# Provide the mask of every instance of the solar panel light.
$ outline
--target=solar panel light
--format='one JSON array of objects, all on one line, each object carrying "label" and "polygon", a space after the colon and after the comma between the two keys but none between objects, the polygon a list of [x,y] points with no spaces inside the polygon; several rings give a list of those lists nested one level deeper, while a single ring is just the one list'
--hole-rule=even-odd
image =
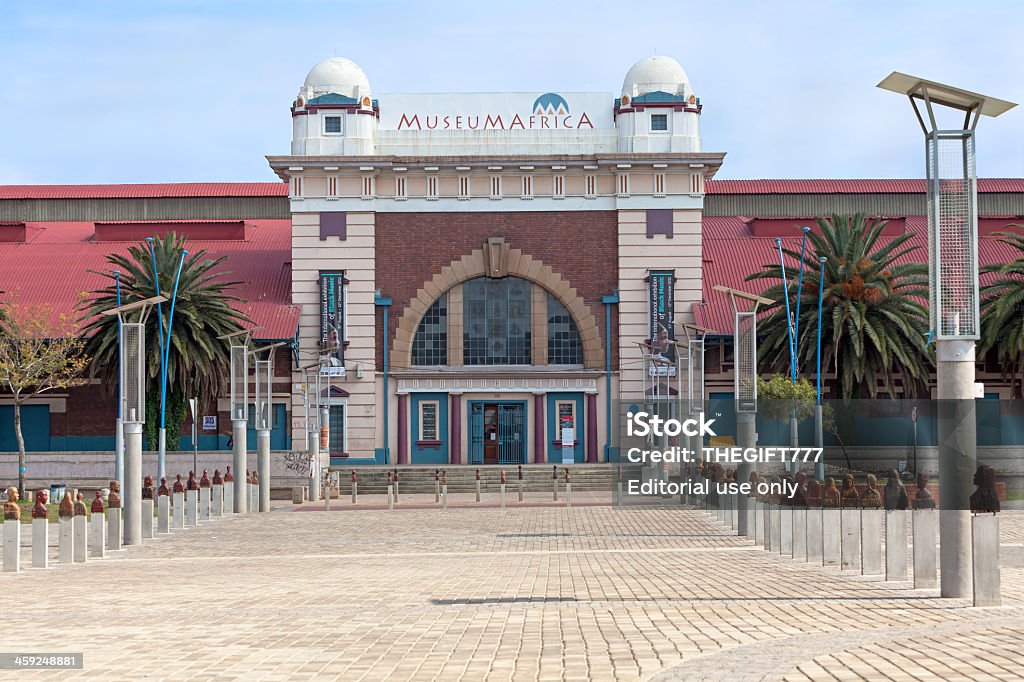
[{"label": "solar panel light", "polygon": [[737,413],[755,413],[757,409],[757,364],[756,319],[758,306],[762,304],[772,304],[773,300],[716,284],[714,290],[727,294],[734,312],[734,388]]},{"label": "solar panel light", "polygon": [[[251,351],[256,358],[254,362],[255,368],[254,394],[255,416],[255,429],[260,430],[269,430],[273,428],[272,391],[274,349],[285,344],[280,342]],[[263,353],[267,354],[263,360],[257,356]]]},{"label": "solar panel light", "polygon": [[[120,362],[120,375],[122,424],[145,424],[145,322],[153,305],[168,300],[163,295],[151,297],[101,312],[106,316],[117,315],[120,321],[118,335]],[[137,312],[137,316],[131,314]]]}]

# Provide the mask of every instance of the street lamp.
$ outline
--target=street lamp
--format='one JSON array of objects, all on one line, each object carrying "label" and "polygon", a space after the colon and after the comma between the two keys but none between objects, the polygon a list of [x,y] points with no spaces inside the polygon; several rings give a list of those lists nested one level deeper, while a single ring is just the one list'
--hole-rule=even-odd
[{"label": "street lamp", "polygon": [[[255,426],[257,433],[257,469],[259,473],[259,512],[268,512],[270,507],[270,434],[273,424],[272,386],[274,349],[286,344],[279,342],[253,351],[255,372],[254,385]],[[259,354],[266,352],[266,358],[260,358]]]},{"label": "street lamp", "polygon": [[[123,490],[124,484],[124,437],[122,408],[123,392],[121,381],[122,370],[120,352],[119,355],[118,380],[118,406],[115,435],[115,476]],[[115,280],[117,308],[121,307],[121,302],[120,270],[116,269],[112,273]],[[118,337],[120,343],[121,321],[119,315],[118,320]]]},{"label": "street lamp", "polygon": [[[975,342],[980,336],[978,238],[975,153],[975,131],[981,115],[996,117],[1017,106],[1013,103],[894,71],[877,85],[881,88],[908,96],[926,139],[930,326],[936,340],[940,498],[940,542],[941,596],[946,597],[969,597],[972,593],[972,557],[970,514],[970,484],[976,467],[977,451],[975,411]],[[941,129],[936,122],[935,105],[965,113],[961,129]],[[918,102],[923,102],[927,120],[922,115]]]},{"label": "street lamp", "polygon": [[[772,304],[772,300],[746,292],[715,284],[714,290],[727,294],[734,314],[734,388],[737,425],[737,446],[744,449],[756,447],[757,380],[757,366],[756,319],[758,306]],[[748,497],[740,494],[737,501],[737,533],[745,537],[753,534],[754,529],[750,527],[747,511]],[[735,480],[739,483],[748,482],[753,465],[747,461],[737,465]]]},{"label": "street lamp", "polygon": [[[825,269],[827,257],[821,256],[820,260],[818,314],[817,318],[816,391],[815,432],[815,447],[823,448],[823,422],[821,380],[821,354],[823,297]],[[824,463],[823,458],[819,456],[815,464],[815,480],[824,482]]]},{"label": "street lamp", "polygon": [[[124,488],[124,541],[125,545],[142,544],[142,431],[145,420],[145,322],[152,305],[168,300],[161,295],[104,311],[102,315],[117,315],[119,332],[119,384],[121,389],[120,408],[125,437]],[[138,310],[138,319],[132,322],[126,320],[126,315]]]},{"label": "street lamp", "polygon": [[244,476],[248,470],[246,442],[247,438],[248,374],[248,345],[254,329],[246,329],[217,337],[220,340],[230,340],[230,417],[232,425],[232,466],[239,483],[233,487],[234,493],[233,512],[239,514],[246,513],[248,505],[248,487],[244,483]]}]

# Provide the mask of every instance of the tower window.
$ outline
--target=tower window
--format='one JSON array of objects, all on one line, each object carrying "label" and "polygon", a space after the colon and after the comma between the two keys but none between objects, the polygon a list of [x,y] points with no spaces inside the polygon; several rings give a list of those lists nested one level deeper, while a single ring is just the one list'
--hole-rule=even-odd
[{"label": "tower window", "polygon": [[668,131],[668,125],[667,114],[651,114],[651,131]]},{"label": "tower window", "polygon": [[341,127],[341,116],[326,116],[324,119],[324,130],[325,134],[339,134],[342,132]]}]

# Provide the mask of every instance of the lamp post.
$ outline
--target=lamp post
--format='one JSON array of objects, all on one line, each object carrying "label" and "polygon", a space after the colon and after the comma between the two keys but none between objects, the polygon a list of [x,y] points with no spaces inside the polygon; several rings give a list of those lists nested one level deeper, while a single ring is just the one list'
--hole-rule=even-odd
[{"label": "lamp post", "polygon": [[[119,383],[121,390],[120,406],[125,437],[124,482],[124,517],[123,540],[126,545],[142,544],[142,431],[145,420],[145,322],[152,305],[167,300],[160,295],[105,311],[102,315],[117,315],[119,332]],[[126,315],[138,310],[138,319],[132,322],[126,320]]]},{"label": "lamp post", "polygon": [[[972,595],[972,552],[969,496],[977,457],[975,409],[975,342],[980,337],[978,238],[975,153],[975,131],[981,115],[998,117],[1016,104],[894,71],[877,86],[908,96],[926,139],[929,270],[930,326],[936,340],[940,501],[940,540],[941,596],[946,597],[968,597]],[[965,113],[961,129],[941,129],[936,121],[935,105]],[[927,122],[918,103],[923,102]]]},{"label": "lamp post", "polygon": [[[819,260],[820,264],[819,283],[819,293],[817,323],[816,360],[816,399],[815,422],[815,447],[823,448],[823,420],[821,378],[821,355],[823,298],[825,267],[828,258],[823,256]],[[823,458],[819,457],[815,464],[815,480],[824,482],[824,463]]]},{"label": "lamp post", "polygon": [[[309,501],[318,501],[320,490],[320,451],[316,425],[318,421],[318,408],[314,403],[311,411],[312,395],[312,389],[310,383],[310,372],[311,366],[303,369],[304,386],[303,391],[304,405],[305,443],[310,463]],[[319,364],[312,367],[319,367]],[[331,493],[328,489],[327,494]]]},{"label": "lamp post", "polygon": [[[756,319],[758,305],[774,303],[770,299],[719,285],[715,285],[714,290],[727,294],[734,313],[734,390],[737,425],[737,446],[744,449],[756,447],[757,381],[757,362]],[[753,535],[754,529],[749,527],[747,514],[748,497],[740,494],[737,500],[737,533],[742,536]],[[753,465],[748,462],[741,462],[737,467],[735,478],[738,483],[748,482]]]},{"label": "lamp post", "polygon": [[[270,487],[271,483],[270,458],[270,434],[273,427],[273,414],[272,391],[274,349],[285,344],[280,342],[253,351],[255,372],[254,385],[255,426],[257,433],[257,468],[259,475],[259,512],[270,512]],[[265,352],[267,357],[261,359],[260,354]]]},{"label": "lamp post", "polygon": [[230,340],[230,411],[232,427],[232,442],[233,448],[232,465],[237,481],[233,488],[234,493],[233,512],[237,514],[247,513],[248,503],[248,487],[245,483],[245,475],[248,470],[246,442],[247,438],[248,380],[248,344],[254,329],[248,329],[217,337],[222,340]]},{"label": "lamp post", "polygon": [[[123,490],[124,486],[124,437],[122,408],[123,394],[123,388],[121,382],[121,375],[123,371],[121,354],[119,352],[118,381],[118,407],[115,431],[115,476]],[[116,269],[112,273],[115,280],[117,308],[121,308],[121,303],[120,270]],[[121,320],[119,315],[118,320],[118,336],[120,344]]]}]

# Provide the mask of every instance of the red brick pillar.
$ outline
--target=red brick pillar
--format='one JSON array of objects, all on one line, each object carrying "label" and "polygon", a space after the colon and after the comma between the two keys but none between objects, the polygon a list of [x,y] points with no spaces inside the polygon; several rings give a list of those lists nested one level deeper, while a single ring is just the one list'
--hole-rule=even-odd
[{"label": "red brick pillar", "polygon": [[408,394],[398,394],[398,415],[397,422],[398,434],[397,445],[398,449],[397,460],[397,464],[404,465],[409,463],[408,446]]},{"label": "red brick pillar", "polygon": [[597,419],[597,393],[588,393],[586,396],[586,404],[587,408],[586,417],[586,461],[589,463],[598,463],[598,444],[597,440],[598,436]]},{"label": "red brick pillar", "polygon": [[546,459],[546,423],[544,417],[544,404],[546,397],[544,394],[534,394],[534,413],[535,435],[534,441],[535,455],[535,462],[539,464],[545,463]]},{"label": "red brick pillar", "polygon": [[450,418],[449,441],[450,462],[453,466],[462,464],[461,438],[461,394],[452,394],[450,403]]}]

